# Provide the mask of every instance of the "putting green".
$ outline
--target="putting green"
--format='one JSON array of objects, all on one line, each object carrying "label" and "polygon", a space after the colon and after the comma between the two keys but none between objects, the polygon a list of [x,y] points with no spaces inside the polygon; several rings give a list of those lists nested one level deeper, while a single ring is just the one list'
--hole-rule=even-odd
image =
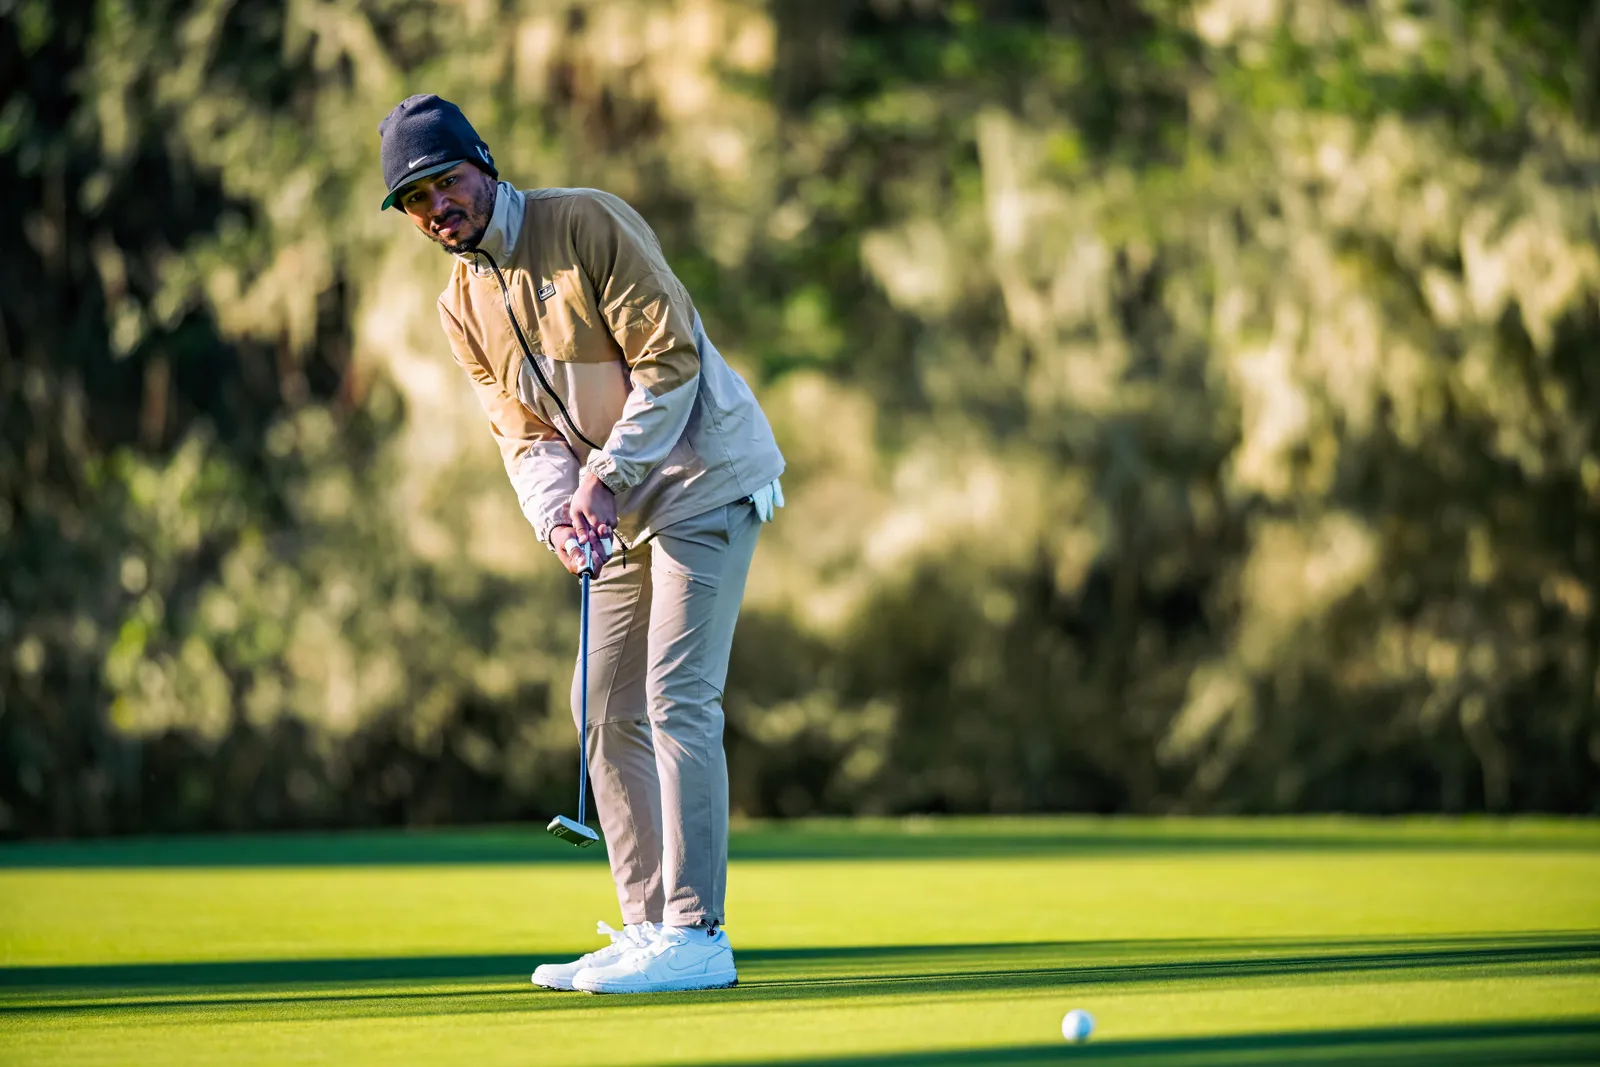
[{"label": "putting green", "polygon": [[[1600,823],[1307,820],[1232,821],[1019,819],[819,822],[742,828],[735,834],[728,911],[742,979],[735,991],[628,998],[536,991],[527,980],[533,964],[596,948],[594,920],[619,921],[603,860],[530,831],[207,838],[0,846],[0,1063],[747,1064],[846,1062],[881,1065],[1017,1063],[1538,1065],[1600,1063]],[[1064,1045],[1059,1018],[1072,1006],[1092,1011],[1100,1028],[1087,1046]]]}]

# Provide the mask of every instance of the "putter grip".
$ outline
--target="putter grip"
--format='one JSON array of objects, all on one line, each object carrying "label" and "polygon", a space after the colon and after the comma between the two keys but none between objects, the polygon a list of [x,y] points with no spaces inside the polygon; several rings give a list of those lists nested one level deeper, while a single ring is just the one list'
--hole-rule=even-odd
[{"label": "putter grip", "polygon": [[[563,545],[563,550],[570,553],[575,547],[581,547],[585,558],[585,571],[592,575],[595,573],[592,548],[587,544],[580,543],[576,537],[570,537]],[[615,538],[606,538],[602,543],[608,559],[615,551]]]}]

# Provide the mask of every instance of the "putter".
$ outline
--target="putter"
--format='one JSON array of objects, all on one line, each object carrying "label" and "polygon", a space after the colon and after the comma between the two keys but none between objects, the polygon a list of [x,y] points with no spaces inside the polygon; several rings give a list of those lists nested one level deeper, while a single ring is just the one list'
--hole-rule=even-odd
[{"label": "putter", "polygon": [[[581,591],[580,620],[580,713],[579,745],[580,751],[578,804],[576,821],[558,814],[548,825],[547,832],[582,849],[599,841],[597,833],[586,825],[587,741],[588,664],[590,585],[594,571],[592,551],[586,543],[582,548],[586,563],[585,569],[580,573]],[[575,539],[564,546],[569,552],[575,543]]]}]

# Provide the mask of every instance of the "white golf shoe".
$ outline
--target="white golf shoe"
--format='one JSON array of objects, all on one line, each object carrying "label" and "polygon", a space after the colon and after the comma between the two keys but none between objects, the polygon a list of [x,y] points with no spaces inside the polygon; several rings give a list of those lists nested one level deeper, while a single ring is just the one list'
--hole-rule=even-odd
[{"label": "white golf shoe", "polygon": [[585,967],[572,978],[572,988],[592,993],[640,993],[699,990],[731,987],[738,983],[731,945],[724,930],[709,935],[703,928],[681,928],[664,927],[650,943],[630,951],[609,965]]},{"label": "white golf shoe", "polygon": [[628,924],[619,932],[602,921],[597,924],[597,934],[610,937],[610,944],[569,963],[559,964],[544,964],[537,967],[532,976],[533,984],[556,990],[570,991],[574,989],[573,980],[575,975],[586,968],[603,967],[617,962],[629,953],[647,946],[659,935],[660,925],[655,923]]}]

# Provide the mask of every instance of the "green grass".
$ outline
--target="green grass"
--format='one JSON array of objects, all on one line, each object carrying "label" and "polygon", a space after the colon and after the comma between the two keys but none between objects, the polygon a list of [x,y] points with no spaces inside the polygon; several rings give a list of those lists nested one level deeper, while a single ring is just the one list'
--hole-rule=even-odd
[{"label": "green grass", "polygon": [[[603,860],[528,831],[207,838],[0,846],[0,1063],[749,1064],[843,1062],[891,1067],[1000,1063],[1518,1065],[1600,1063],[1600,823],[1307,820],[1232,821],[1021,819],[869,821],[744,828],[734,836],[729,908],[742,985],[714,993],[612,999],[534,990],[526,978],[534,963],[592,949],[594,920],[619,921]],[[1068,1047],[1059,1038],[1059,1017],[1072,1006],[1093,1011],[1100,1029],[1088,1046]]]}]

